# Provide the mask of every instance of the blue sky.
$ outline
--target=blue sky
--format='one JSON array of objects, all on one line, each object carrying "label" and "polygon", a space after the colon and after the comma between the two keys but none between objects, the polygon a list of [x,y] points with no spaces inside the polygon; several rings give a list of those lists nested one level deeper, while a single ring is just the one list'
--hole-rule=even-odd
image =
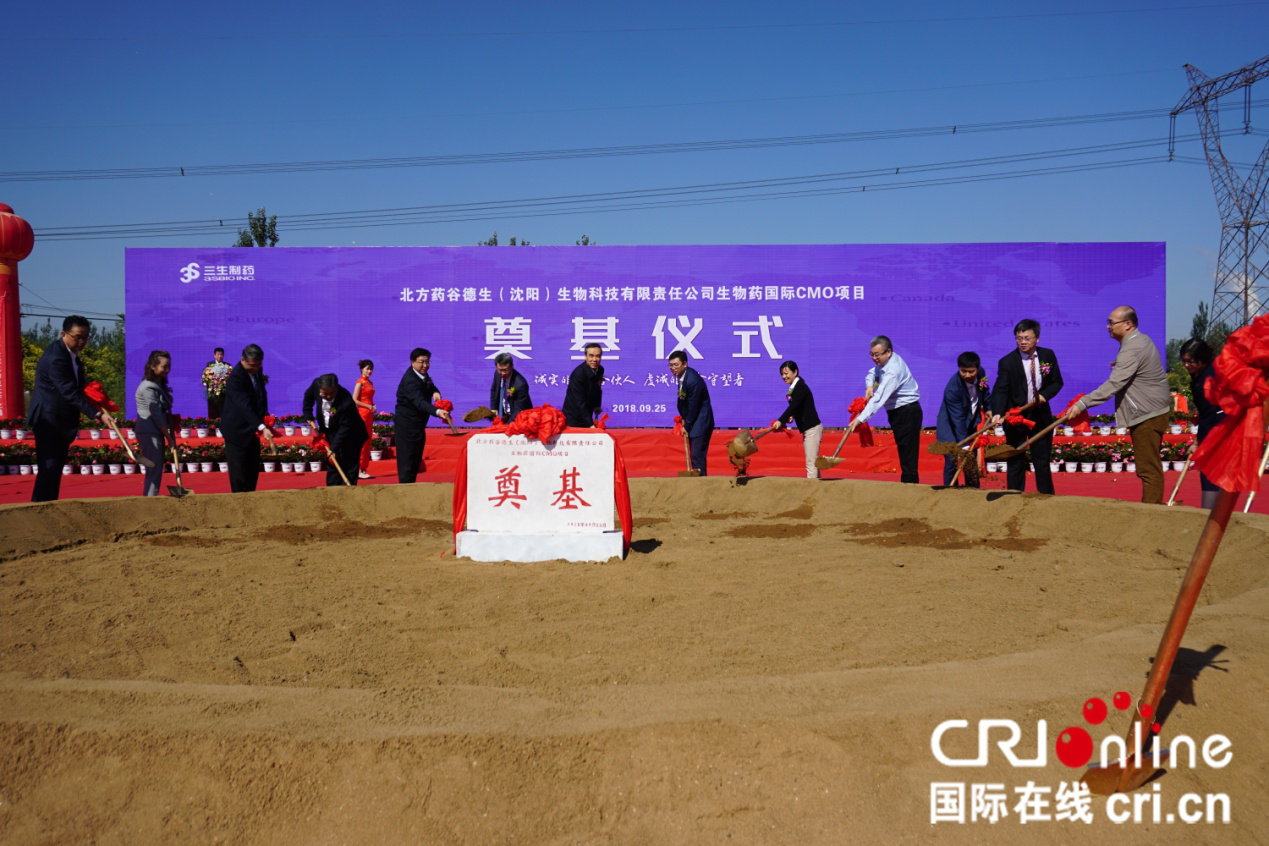
[{"label": "blue sky", "polygon": [[[21,180],[0,175],[0,197],[37,229],[36,251],[20,267],[24,306],[110,313],[124,309],[123,248],[231,245],[248,211],[263,206],[278,216],[283,246],[473,244],[495,230],[540,244],[570,244],[585,232],[600,244],[891,243],[1018,241],[1165,241],[1168,249],[1169,336],[1184,336],[1199,301],[1210,301],[1220,225],[1208,170],[1200,162],[1165,162],[1169,110],[1187,93],[1186,62],[1216,77],[1263,57],[1269,28],[1269,2],[1197,3],[1133,0],[1121,3],[758,3],[338,4],[322,1],[302,4],[62,3],[13,5],[3,16],[9,110],[0,137],[0,170],[8,174],[110,168],[156,168],[498,153],[889,131],[1162,110],[1154,117],[1009,130],[943,132],[790,146],[738,144],[735,149],[421,167],[126,179]],[[593,194],[896,168],[901,174],[809,183],[798,190],[852,187],[851,193],[803,194],[781,199],[525,217],[523,211],[495,210],[488,219],[346,229],[288,230],[290,215]],[[40,233],[72,226],[224,219],[224,232],[103,240],[39,240]],[[1081,172],[880,191],[885,182],[1146,158],[1151,162]],[[1145,141],[1153,146],[905,176],[921,165]],[[1230,159],[1250,163],[1266,142],[1269,105],[1252,109],[1257,134],[1241,136],[1241,98],[1222,119]],[[1192,113],[1177,122],[1183,139],[1198,132]],[[1198,141],[1182,140],[1178,153],[1201,160]],[[1269,102],[1268,79],[1252,95]]]}]

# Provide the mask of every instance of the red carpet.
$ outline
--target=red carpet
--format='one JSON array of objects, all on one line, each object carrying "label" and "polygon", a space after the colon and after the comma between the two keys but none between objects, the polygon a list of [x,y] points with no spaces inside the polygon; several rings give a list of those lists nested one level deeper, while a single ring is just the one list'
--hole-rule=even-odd
[{"label": "red carpet", "polygon": [[[665,429],[612,430],[622,450],[630,477],[672,477],[686,466],[681,442]],[[826,479],[845,478],[897,481],[898,467],[892,438],[885,432],[876,434],[876,446],[868,448],[859,447],[857,436],[838,456],[846,459],[839,467],[824,474]],[[1140,483],[1132,473],[1056,473],[1055,486],[1059,494],[1138,501],[1140,496]],[[800,437],[774,433],[761,439],[748,471],[754,476],[803,476],[805,471]],[[143,485],[139,475],[71,476],[63,477],[61,492],[62,499],[138,495]],[[438,428],[429,429],[424,471],[419,478],[425,482],[451,482],[463,438],[455,438]],[[273,473],[261,473],[259,490],[273,490],[324,486],[325,473]],[[737,430],[718,430],[712,439],[707,466],[712,476],[729,476],[734,473],[727,459],[726,446]],[[33,475],[15,475],[0,476],[0,503],[29,502],[34,479]],[[201,494],[229,492],[226,473],[183,473],[183,484]],[[923,447],[935,439],[931,433],[924,436],[919,468],[922,484],[935,485],[942,483],[942,457],[927,453]],[[395,463],[391,459],[371,463],[372,480],[363,480],[361,484],[396,483]],[[1198,473],[1189,472],[1177,499],[1196,507],[1200,501]],[[825,433],[821,451],[830,454],[842,436],[839,430]],[[1269,513],[1269,490],[1253,502],[1253,513]],[[1004,489],[1003,473],[985,478],[984,489]],[[1165,474],[1165,494],[1169,494],[1179,474],[1172,470]],[[1057,440],[1088,443],[1115,439],[1095,437]],[[218,439],[194,439],[184,442],[192,445],[218,443]],[[103,446],[112,442],[83,440],[78,446]],[[280,442],[305,443],[305,438],[282,438]],[[1168,436],[1169,443],[1187,440],[1189,436]],[[165,484],[175,483],[171,472],[165,475]],[[11,440],[0,443],[5,446],[17,443]]]}]

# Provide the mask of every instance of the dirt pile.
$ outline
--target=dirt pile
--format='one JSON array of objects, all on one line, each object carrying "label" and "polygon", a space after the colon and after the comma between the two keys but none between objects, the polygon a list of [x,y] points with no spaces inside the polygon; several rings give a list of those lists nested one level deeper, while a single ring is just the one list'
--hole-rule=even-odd
[{"label": "dirt pile", "polygon": [[[415,485],[155,499],[90,500],[0,508],[0,841],[557,843],[862,842],[1259,842],[1269,828],[1269,566],[1269,517],[1235,516],[1185,641],[1166,711],[1164,736],[1226,734],[1235,754],[1228,768],[1179,767],[1160,780],[1165,812],[1185,792],[1228,794],[1230,824],[1109,824],[1098,799],[1092,825],[1067,821],[930,824],[932,782],[1058,785],[1078,777],[1050,752],[1046,767],[1015,771],[997,753],[984,769],[945,768],[932,757],[929,735],[945,719],[1015,719],[1033,751],[1036,720],[1047,720],[1050,745],[1064,726],[1079,725],[1086,698],[1139,690],[1206,514],[1110,501],[947,491],[884,483],[782,479],[640,479],[631,482],[636,522],[631,556],[602,564],[481,564],[452,557],[449,485]],[[1127,727],[1118,714],[1089,730],[1095,739]],[[972,757],[971,738],[946,744]]]}]

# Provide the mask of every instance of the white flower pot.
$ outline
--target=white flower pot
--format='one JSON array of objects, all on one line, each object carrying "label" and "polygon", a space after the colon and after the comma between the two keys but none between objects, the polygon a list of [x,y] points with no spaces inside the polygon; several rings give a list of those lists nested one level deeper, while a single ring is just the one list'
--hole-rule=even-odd
[{"label": "white flower pot", "polygon": [[89,430],[90,439],[95,440],[100,440],[102,436],[101,430],[97,429]]},{"label": "white flower pot", "polygon": [[105,471],[104,465],[98,464],[91,464],[91,471],[92,475],[104,475]]},{"label": "white flower pot", "polygon": [[118,435],[115,430],[111,429],[108,432],[109,439],[114,440],[118,440]]},{"label": "white flower pot", "polygon": [[196,462],[186,462],[186,472],[193,473],[200,471],[200,463]]},{"label": "white flower pot", "polygon": [[27,433],[24,429],[19,428],[14,430],[13,437],[17,439],[21,440],[25,438]]},{"label": "white flower pot", "polygon": [[280,464],[281,472],[284,473],[288,473],[292,472],[293,465],[289,462],[283,462]]},{"label": "white flower pot", "polygon": [[78,472],[82,475],[92,475],[92,469],[90,465],[81,465]]},{"label": "white flower pot", "polygon": [[1110,466],[1112,472],[1117,473],[1123,472],[1124,468],[1124,462],[1112,462]]},{"label": "white flower pot", "polygon": [[214,462],[200,462],[201,472],[213,472],[214,468]]},{"label": "white flower pot", "polygon": [[1093,472],[1094,468],[1094,463],[1090,462],[1079,462],[1080,471],[1086,473]]},{"label": "white flower pot", "polygon": [[1191,434],[1198,434],[1198,425],[1195,423],[1190,425],[1189,430]]},{"label": "white flower pot", "polygon": [[12,437],[13,433],[11,429],[0,429],[0,439],[9,439]]},{"label": "white flower pot", "polygon": [[1112,427],[1108,426],[1100,426],[1099,431],[1100,435],[1105,436],[1109,436],[1112,432]]},{"label": "white flower pot", "polygon": [[1074,428],[1071,426],[1063,426],[1063,434],[1069,437],[1074,435]]},{"label": "white flower pot", "polygon": [[1095,472],[1102,473],[1107,472],[1107,462],[1095,462],[1094,467]]},{"label": "white flower pot", "polygon": [[300,426],[300,432],[302,436],[310,436],[312,433],[310,426]]},{"label": "white flower pot", "polygon": [[1183,427],[1178,424],[1174,424],[1170,426],[1170,432],[1175,435],[1182,434]]},{"label": "white flower pot", "polygon": [[30,475],[30,465],[19,465],[19,475]]},{"label": "white flower pot", "polygon": [[284,431],[285,435],[290,436],[294,436],[295,432],[295,427],[289,425],[284,427]]},{"label": "white flower pot", "polygon": [[382,450],[371,450],[370,457],[372,461],[378,461],[382,460]]},{"label": "white flower pot", "polygon": [[[264,462],[263,465],[264,472],[272,473],[277,471],[277,462]],[[227,472],[227,465],[225,469]]]},{"label": "white flower pot", "polygon": [[137,473],[137,465],[131,463],[123,465],[123,471],[125,475],[133,475]]},{"label": "white flower pot", "polygon": [[1082,431],[1080,434],[1083,436],[1088,437],[1093,435],[1094,433],[1091,428],[1087,431]]},{"label": "white flower pot", "polygon": [[313,472],[317,472],[321,471],[322,465],[322,461],[309,461],[309,469]]},{"label": "white flower pot", "polygon": [[30,475],[38,475],[39,469],[37,464],[29,464],[30,470]]},{"label": "white flower pot", "polygon": [[125,430],[126,437],[131,440],[136,440],[136,434],[134,428],[129,428]]},{"label": "white flower pot", "polygon": [[121,475],[123,471],[121,464],[112,463],[108,465],[108,470],[110,475]]},{"label": "white flower pot", "polygon": [[179,431],[179,436],[182,438],[189,438],[191,434],[191,430],[188,428],[181,428]]},{"label": "white flower pot", "polygon": [[64,465],[62,469],[63,475],[72,475],[75,469],[68,465]]},{"label": "white flower pot", "polygon": [[1002,437],[1004,436],[1004,430],[1003,426],[998,426],[994,428],[993,432],[995,436]]},{"label": "white flower pot", "polygon": [[228,472],[228,462],[218,462],[219,472],[226,473]]},{"label": "white flower pot", "polygon": [[200,427],[196,430],[199,438],[203,438],[207,437],[209,432],[208,428],[204,427]]},{"label": "white flower pot", "polygon": [[1050,462],[1050,469],[1051,473],[1061,472],[1062,466],[1062,462]]},{"label": "white flower pot", "polygon": [[221,438],[223,438],[223,433],[222,431],[218,426],[215,431],[216,431],[216,437]]},{"label": "white flower pot", "polygon": [[1123,435],[1127,434],[1127,427],[1116,427],[1115,432],[1116,435]]},{"label": "white flower pot", "polygon": [[1135,461],[1131,462],[1125,462],[1125,471],[1131,473],[1136,473],[1136,465]]}]

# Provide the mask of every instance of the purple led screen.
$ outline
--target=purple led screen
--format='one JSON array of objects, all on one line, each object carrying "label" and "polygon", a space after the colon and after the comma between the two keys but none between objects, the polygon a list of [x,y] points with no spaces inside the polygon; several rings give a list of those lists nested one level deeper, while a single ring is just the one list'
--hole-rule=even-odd
[{"label": "purple led screen", "polygon": [[506,349],[529,381],[534,403],[561,406],[568,374],[582,359],[581,344],[597,340],[605,349],[604,406],[615,426],[670,426],[677,399],[664,358],[681,347],[708,383],[719,426],[765,426],[785,405],[779,363],[795,359],[827,426],[846,425],[850,400],[863,394],[871,337],[888,334],[919,382],[926,426],[934,424],[943,390],[962,351],[978,351],[993,383],[998,359],[1013,348],[1012,327],[1022,317],[1042,323],[1041,344],[1056,351],[1067,383],[1057,405],[1105,380],[1117,348],[1105,329],[1106,314],[1118,304],[1137,308],[1143,332],[1162,342],[1165,316],[1165,248],[1163,243],[987,243],[983,244],[670,246],[129,249],[125,252],[128,373],[138,376],[150,349],[171,351],[177,412],[187,415],[206,414],[199,375],[218,345],[232,364],[248,342],[264,348],[272,414],[299,414],[303,391],[316,375],[333,371],[351,389],[363,357],[375,361],[376,403],[383,412],[393,410],[396,388],[414,346],[432,351],[432,377],[459,414],[488,403],[494,355]]}]

